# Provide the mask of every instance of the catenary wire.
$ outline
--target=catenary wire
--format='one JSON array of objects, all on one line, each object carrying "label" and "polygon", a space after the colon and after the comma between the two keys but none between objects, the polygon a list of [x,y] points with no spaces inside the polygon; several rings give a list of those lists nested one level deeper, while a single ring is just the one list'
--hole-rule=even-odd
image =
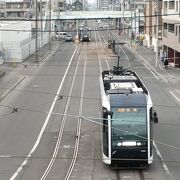
[{"label": "catenary wire", "polygon": [[[103,124],[94,120],[95,119],[99,119],[97,120],[101,119],[102,121],[102,118],[98,118],[94,117],[92,118],[94,119],[90,119],[93,117],[90,117],[75,115],[70,114],[56,113],[52,112],[52,115],[63,116],[73,117],[77,118],[81,118],[89,122],[94,123],[98,125],[104,126],[103,125]],[[177,146],[170,145],[166,143],[161,142],[153,139],[150,139],[150,140],[155,142],[161,145],[171,148],[178,150],[180,150],[180,147],[175,147]],[[140,136],[136,134],[129,131],[126,131],[119,128],[112,128],[122,132],[127,132],[137,137],[142,138],[148,140],[146,137]],[[48,114],[49,113],[45,111],[35,110],[23,108],[17,108],[19,109],[27,111],[35,112],[44,114]],[[9,106],[1,105],[0,106],[7,107],[9,108]]]}]

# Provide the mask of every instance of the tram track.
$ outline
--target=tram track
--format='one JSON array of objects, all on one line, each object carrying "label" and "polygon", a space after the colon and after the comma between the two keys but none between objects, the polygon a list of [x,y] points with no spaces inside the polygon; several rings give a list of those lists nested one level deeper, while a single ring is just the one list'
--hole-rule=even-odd
[{"label": "tram track", "polygon": [[[76,66],[71,84],[70,91],[69,90],[67,101],[65,107],[61,124],[59,129],[59,133],[57,139],[54,151],[50,161],[46,169],[40,179],[43,180],[45,180],[48,176],[50,172],[54,165],[57,158],[62,140],[64,131],[65,131],[65,123],[66,125],[67,116],[66,116],[68,113],[71,99],[73,90],[75,84],[76,76],[77,78],[77,73],[80,61],[81,53],[81,48],[78,56],[78,60]],[[77,121],[77,126],[75,127],[76,131],[75,140],[73,147],[73,149],[74,149],[72,154],[73,154],[71,158],[71,162],[68,169],[67,170],[63,179],[66,180],[68,180],[70,177],[74,167],[76,160],[78,152],[80,136],[81,124],[81,120],[83,101],[84,87],[85,79],[86,65],[85,63],[83,73],[84,71],[83,80],[83,81],[81,89],[81,95],[78,114],[79,117]]]},{"label": "tram track", "polygon": [[145,180],[144,173],[143,175],[143,170],[137,170],[129,171],[131,170],[126,171],[120,170],[116,170],[116,179],[119,180]]},{"label": "tram track", "polygon": [[[118,180],[145,180],[145,179],[144,175],[143,170],[125,170],[127,171],[119,170],[115,170],[116,178]],[[106,61],[107,69],[110,70],[110,66],[108,61],[107,52],[105,49],[105,45],[104,47],[103,42],[106,44],[107,44],[104,37],[102,33],[97,32],[99,40],[103,48],[103,49],[105,56]],[[119,54],[118,54],[120,57],[120,52],[121,52],[125,55],[126,61],[125,60],[126,65],[128,62],[128,67],[130,67],[130,63],[129,58],[124,49],[119,45],[118,46],[119,50]],[[99,58],[98,57],[99,65],[100,72],[102,72],[101,59]],[[101,128],[102,128],[101,126],[100,131],[102,131]],[[98,47],[97,50],[98,52]],[[101,135],[102,137],[102,134]],[[101,141],[102,143],[102,140]]]}]

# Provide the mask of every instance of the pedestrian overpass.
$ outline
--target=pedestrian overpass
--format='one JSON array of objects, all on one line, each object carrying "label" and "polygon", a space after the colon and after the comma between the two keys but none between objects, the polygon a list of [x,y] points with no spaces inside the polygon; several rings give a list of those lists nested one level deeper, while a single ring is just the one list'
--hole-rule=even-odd
[{"label": "pedestrian overpass", "polygon": [[137,17],[140,16],[140,17],[145,16],[141,13],[135,14],[135,12],[133,11],[67,11],[63,12],[54,12],[52,13],[52,17],[53,19],[66,20],[72,20],[93,19],[114,19],[127,18],[131,18],[137,16]]}]

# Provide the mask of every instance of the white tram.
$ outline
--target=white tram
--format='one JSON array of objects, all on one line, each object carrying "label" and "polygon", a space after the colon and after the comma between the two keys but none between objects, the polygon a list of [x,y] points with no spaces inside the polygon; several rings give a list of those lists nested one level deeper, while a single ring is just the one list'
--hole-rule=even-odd
[{"label": "white tram", "polygon": [[157,113],[153,109],[152,101],[149,92],[135,72],[128,70],[124,70],[121,66],[111,71],[103,71],[100,77],[100,84],[102,104],[102,146],[103,144],[102,150],[103,150],[102,154],[103,162],[113,167],[130,167],[145,168],[153,162],[153,155],[152,150],[153,144],[152,129],[153,123],[157,123],[158,121]]}]

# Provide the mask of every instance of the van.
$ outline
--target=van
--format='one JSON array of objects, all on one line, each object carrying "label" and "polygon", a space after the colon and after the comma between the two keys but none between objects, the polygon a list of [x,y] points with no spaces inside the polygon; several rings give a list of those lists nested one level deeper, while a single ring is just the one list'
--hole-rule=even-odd
[{"label": "van", "polygon": [[59,39],[63,39],[67,36],[67,32],[59,32]]}]

